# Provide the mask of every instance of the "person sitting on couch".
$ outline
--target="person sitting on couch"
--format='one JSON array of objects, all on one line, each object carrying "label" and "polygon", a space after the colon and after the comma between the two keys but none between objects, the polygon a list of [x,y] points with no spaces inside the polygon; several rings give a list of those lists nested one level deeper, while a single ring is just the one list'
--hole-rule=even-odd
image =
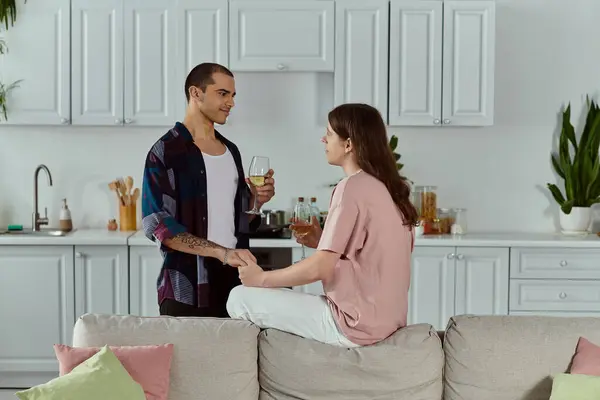
[{"label": "person sitting on couch", "polygon": [[[293,265],[279,270],[265,271],[251,260],[245,260],[248,265],[237,267],[242,284],[231,291],[227,303],[227,311],[232,318],[249,320],[261,328],[273,328],[332,345],[354,347],[375,344],[406,325],[411,256],[414,246],[414,229],[419,215],[409,199],[410,188],[405,178],[398,173],[395,158],[388,142],[386,127],[378,110],[366,104],[342,104],[329,113],[326,135],[322,138],[328,163],[342,168],[346,176],[337,185],[332,194],[328,216],[322,232],[314,219],[311,233],[299,242],[318,249],[313,255]],[[295,291],[285,288],[313,283],[321,280],[325,295],[314,295]]]}]

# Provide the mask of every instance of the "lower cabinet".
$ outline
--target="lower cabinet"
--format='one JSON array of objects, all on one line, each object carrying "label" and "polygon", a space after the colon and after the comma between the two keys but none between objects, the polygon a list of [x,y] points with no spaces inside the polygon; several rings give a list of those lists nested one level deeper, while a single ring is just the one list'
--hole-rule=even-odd
[{"label": "lower cabinet", "polygon": [[492,315],[508,315],[509,266],[510,248],[462,247],[422,247],[418,246],[414,249],[411,270],[411,282],[409,294],[408,324],[428,323],[438,330],[444,330],[451,316],[465,314]]},{"label": "lower cabinet", "polygon": [[71,344],[73,327],[77,317],[86,312],[125,314],[129,312],[128,246],[34,246],[0,246],[0,316],[0,388],[27,388],[50,380],[58,376],[58,365],[53,349],[53,344]]},{"label": "lower cabinet", "polygon": [[[413,253],[409,299],[408,324],[429,323],[439,330],[444,330],[450,317],[461,314],[497,315],[508,315],[509,264],[510,248],[460,247],[427,247],[417,246]],[[294,287],[296,291],[313,294],[323,294],[322,283],[316,283]],[[292,248],[292,258],[294,262],[301,260],[302,252],[301,248]],[[307,257],[314,253],[314,249],[305,249]]]},{"label": "lower cabinet", "polygon": [[131,246],[129,255],[130,287],[129,305],[130,307],[130,314],[140,316],[159,316],[159,310],[157,292],[157,281],[162,265],[162,257],[156,247]]}]

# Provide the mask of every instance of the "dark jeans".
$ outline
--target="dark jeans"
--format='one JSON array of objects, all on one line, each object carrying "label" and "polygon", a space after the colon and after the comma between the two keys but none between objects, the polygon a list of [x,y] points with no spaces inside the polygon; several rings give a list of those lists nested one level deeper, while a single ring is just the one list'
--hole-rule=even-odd
[{"label": "dark jeans", "polygon": [[211,258],[206,258],[205,263],[208,274],[209,294],[209,306],[204,308],[199,308],[194,306],[179,302],[173,299],[165,299],[160,305],[160,314],[165,315],[179,317],[207,317],[230,318],[226,310],[226,305],[230,291],[235,287],[241,284],[238,274],[237,268],[221,264],[219,261]]}]

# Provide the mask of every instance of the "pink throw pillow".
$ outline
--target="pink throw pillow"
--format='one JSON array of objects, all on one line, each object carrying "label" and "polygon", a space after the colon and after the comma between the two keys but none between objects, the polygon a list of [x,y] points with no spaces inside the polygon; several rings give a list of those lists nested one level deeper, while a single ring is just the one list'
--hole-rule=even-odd
[{"label": "pink throw pillow", "polygon": [[[134,380],[142,386],[147,400],[167,400],[170,381],[170,370],[174,344],[164,344],[162,345],[130,346],[109,346],[119,360]],[[59,374],[64,375],[99,351],[101,347],[72,347],[60,344],[54,344],[54,350],[60,365]]]},{"label": "pink throw pillow", "polygon": [[600,346],[596,345],[584,338],[580,336],[570,371],[571,374],[582,374],[596,376],[600,376]]}]

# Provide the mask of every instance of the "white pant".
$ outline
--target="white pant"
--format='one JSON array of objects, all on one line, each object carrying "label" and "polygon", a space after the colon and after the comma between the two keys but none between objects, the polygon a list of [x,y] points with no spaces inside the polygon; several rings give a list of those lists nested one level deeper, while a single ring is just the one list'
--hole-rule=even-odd
[{"label": "white pant", "polygon": [[338,328],[331,310],[324,296],[314,295],[281,288],[264,288],[248,287],[240,285],[234,288],[230,293],[227,304],[227,310],[231,318],[249,320],[261,328],[273,328],[300,336],[304,338],[311,339],[328,344],[345,347],[359,347],[344,336]]}]

